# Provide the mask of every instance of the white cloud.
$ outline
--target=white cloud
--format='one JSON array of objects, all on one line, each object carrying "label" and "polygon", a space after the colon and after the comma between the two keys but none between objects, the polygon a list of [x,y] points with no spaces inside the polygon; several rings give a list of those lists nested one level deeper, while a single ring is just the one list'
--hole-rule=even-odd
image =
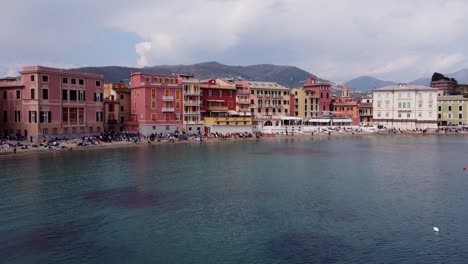
[{"label": "white cloud", "polygon": [[[354,1],[342,0],[255,0],[143,0],[132,2],[122,0],[82,1],[72,1],[46,0],[36,3],[24,0],[6,2],[3,9],[11,11],[0,17],[3,34],[9,36],[9,41],[0,42],[0,49],[10,51],[0,54],[0,61],[5,65],[16,64],[26,61],[37,64],[47,60],[57,64],[76,64],[70,55],[80,50],[82,57],[92,56],[80,49],[93,38],[93,34],[104,28],[133,33],[141,38],[132,51],[139,57],[136,61],[128,61],[129,65],[179,64],[215,60],[228,64],[270,63],[295,65],[330,80],[345,81],[359,75],[374,75],[379,78],[401,81],[408,81],[436,71],[449,72],[468,65],[467,58],[468,46],[464,45],[468,40],[468,33],[463,27],[468,24],[468,2],[461,0],[415,0],[411,1],[399,0],[390,1],[358,0]],[[23,16],[17,16],[20,9]]]}]

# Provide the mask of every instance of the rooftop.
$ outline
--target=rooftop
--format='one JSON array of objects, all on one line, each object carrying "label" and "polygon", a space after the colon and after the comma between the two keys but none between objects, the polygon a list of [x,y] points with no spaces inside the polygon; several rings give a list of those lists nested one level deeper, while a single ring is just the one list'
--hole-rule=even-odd
[{"label": "rooftop", "polygon": [[41,66],[25,66],[27,67],[23,67],[22,74],[33,73],[44,73],[57,74],[61,74],[74,75],[80,77],[87,78],[104,79],[104,77],[102,74],[98,74],[82,72],[73,70],[63,69],[54,68]]},{"label": "rooftop", "polygon": [[289,89],[285,87],[274,82],[268,82],[250,81],[246,81],[247,85],[252,89],[278,89],[285,90],[283,89],[289,90]]},{"label": "rooftop", "polygon": [[379,88],[372,90],[375,91],[407,91],[420,90],[435,91],[439,90],[436,88],[432,88],[427,86],[417,85],[412,85],[403,84],[399,85],[392,85]]}]

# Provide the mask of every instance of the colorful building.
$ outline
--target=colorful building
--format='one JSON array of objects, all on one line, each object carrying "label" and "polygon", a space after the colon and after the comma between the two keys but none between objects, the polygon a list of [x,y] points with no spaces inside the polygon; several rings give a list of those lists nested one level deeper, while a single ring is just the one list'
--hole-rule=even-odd
[{"label": "colorful building", "polygon": [[138,132],[144,135],[149,135],[153,133],[172,133],[179,131],[183,128],[183,100],[182,79],[177,75],[141,72],[131,73],[130,84],[131,97],[130,101],[131,105],[131,120],[124,122],[124,130]]},{"label": "colorful building", "polygon": [[437,98],[438,112],[438,116],[437,121],[439,126],[464,125],[468,125],[468,99],[460,95],[453,95],[451,96],[440,96]]},{"label": "colorful building", "polygon": [[341,98],[333,97],[331,101],[331,110],[332,116],[341,119],[350,119],[350,124],[355,126],[360,124],[360,118],[358,108],[359,102],[360,104],[360,99],[355,99],[350,97],[349,88],[344,87]]},{"label": "colorful building", "polygon": [[383,127],[407,130],[433,128],[437,128],[437,89],[431,87],[400,84],[380,88],[373,90],[373,116],[374,122]]},{"label": "colorful building", "polygon": [[104,84],[104,119],[105,129],[108,131],[122,131],[123,129],[124,122],[130,120],[130,90],[127,84],[118,82],[120,83],[108,83]]},{"label": "colorful building", "polygon": [[368,98],[362,98],[358,105],[358,109],[360,121],[360,125],[365,126],[372,126],[373,124],[373,100],[370,95]]},{"label": "colorful building", "polygon": [[458,87],[458,82],[454,79],[452,79],[445,77],[441,79],[434,81],[431,82],[431,87],[433,88],[437,88],[439,97],[440,96],[449,95],[453,95],[455,92],[457,85]]},{"label": "colorful building", "polygon": [[293,111],[295,117],[299,117],[305,120],[312,118],[317,118],[319,111],[319,98],[314,91],[310,90],[306,90],[300,86],[299,88],[295,88],[291,89],[291,93],[294,97],[293,103],[294,105],[294,113]]},{"label": "colorful building", "polygon": [[40,66],[29,66],[22,69],[19,79],[5,79],[0,82],[1,95],[0,100],[0,109],[3,118],[0,119],[0,129],[4,136],[9,135],[31,140],[36,142],[59,137],[79,137],[99,133],[104,130],[103,116],[103,88],[104,80],[102,75]]},{"label": "colorful building", "polygon": [[305,90],[309,90],[315,92],[315,93],[319,98],[319,111],[318,115],[321,117],[322,116],[326,116],[330,115],[331,108],[330,107],[331,102],[330,93],[330,88],[331,84],[329,83],[322,82],[318,82],[313,78],[309,77],[306,81],[303,86]]},{"label": "colorful building", "polygon": [[204,122],[206,133],[212,133],[217,132],[221,133],[244,132],[251,132],[252,118],[249,116],[242,115],[236,111],[237,86],[236,83],[223,79],[213,79],[204,81],[200,83],[202,105],[201,110]]},{"label": "colorful building", "polygon": [[294,97],[290,93],[290,89],[273,82],[246,81],[242,80],[238,82],[246,89],[250,91],[250,109],[252,116],[256,119],[270,119],[275,117],[290,116],[294,109],[294,105],[290,103]]},{"label": "colorful building", "polygon": [[204,123],[201,118],[201,96],[200,81],[191,74],[186,74],[184,75],[180,75],[182,81],[184,102],[183,123],[185,127],[185,131],[188,133],[194,133],[203,132]]},{"label": "colorful building", "polygon": [[251,110],[251,106],[250,93],[249,87],[242,82],[237,82],[236,85],[236,96],[237,94],[236,103],[236,110],[240,115],[251,116],[252,116]]}]

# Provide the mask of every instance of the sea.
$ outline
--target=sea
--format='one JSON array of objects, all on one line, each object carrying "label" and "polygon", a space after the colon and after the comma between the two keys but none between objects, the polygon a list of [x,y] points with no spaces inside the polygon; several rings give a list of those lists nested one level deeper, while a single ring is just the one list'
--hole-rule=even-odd
[{"label": "sea", "polygon": [[[0,263],[272,263],[468,263],[468,171],[464,170],[468,163],[468,136],[420,136],[380,135],[376,136],[339,136],[263,138],[257,141],[192,144],[162,144],[128,148],[0,156]],[[434,232],[432,227],[438,227],[440,232]]]}]

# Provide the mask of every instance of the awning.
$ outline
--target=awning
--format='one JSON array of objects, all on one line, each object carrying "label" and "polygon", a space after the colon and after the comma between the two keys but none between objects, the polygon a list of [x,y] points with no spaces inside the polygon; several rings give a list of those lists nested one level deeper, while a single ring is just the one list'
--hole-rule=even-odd
[{"label": "awning", "polygon": [[332,119],[333,123],[350,123],[353,121],[350,119],[333,119],[333,121]]},{"label": "awning", "polygon": [[228,114],[231,115],[239,115],[239,113],[235,111],[231,110],[228,110]]},{"label": "awning", "polygon": [[302,118],[297,117],[293,117],[283,116],[279,118],[282,120],[302,120]]},{"label": "awning", "polygon": [[322,123],[326,123],[330,122],[330,119],[311,119],[307,121],[310,121],[308,122]]}]

